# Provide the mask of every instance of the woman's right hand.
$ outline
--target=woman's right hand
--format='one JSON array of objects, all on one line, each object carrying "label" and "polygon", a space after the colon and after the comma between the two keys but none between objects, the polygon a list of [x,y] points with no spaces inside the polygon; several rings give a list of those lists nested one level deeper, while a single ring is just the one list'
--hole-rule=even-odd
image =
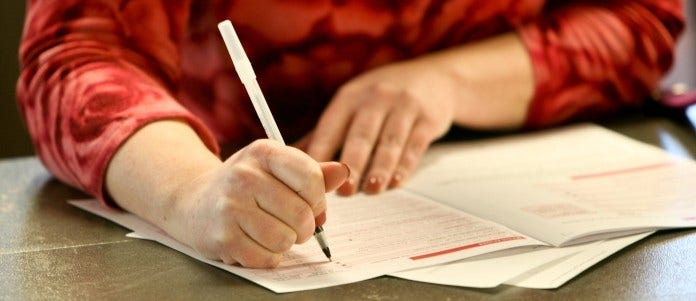
[{"label": "woman's right hand", "polygon": [[222,261],[228,264],[237,263],[245,267],[264,268],[278,266],[283,254],[294,244],[303,243],[312,237],[315,226],[324,224],[326,208],[325,193],[338,187],[346,180],[350,172],[347,165],[335,162],[318,163],[302,151],[271,140],[258,140],[239,151],[217,166],[202,173],[174,190],[172,217],[165,222],[164,227],[169,234],[189,245],[208,258]]}]

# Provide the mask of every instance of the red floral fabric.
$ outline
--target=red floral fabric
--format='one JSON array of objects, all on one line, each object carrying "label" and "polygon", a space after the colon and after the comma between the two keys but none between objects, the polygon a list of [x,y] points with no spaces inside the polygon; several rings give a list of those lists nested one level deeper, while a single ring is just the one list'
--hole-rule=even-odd
[{"label": "red floral fabric", "polygon": [[286,139],[292,141],[310,129],[339,85],[367,69],[513,30],[518,30],[534,62],[536,93],[528,113],[527,127],[541,127],[598,115],[640,102],[653,89],[671,64],[675,40],[684,25],[680,1],[567,1],[517,0],[482,1],[464,0],[303,0],[160,0],[138,1],[96,0],[29,0],[20,51],[21,71],[17,92],[20,107],[38,154],[47,168],[63,181],[103,199],[103,178],[108,161],[124,140],[140,127],[155,120],[177,118],[187,121],[199,134],[211,150],[218,152],[218,143],[244,143],[265,135],[225,50],[216,27],[218,22],[228,18],[232,21],[253,63],[261,85]]}]

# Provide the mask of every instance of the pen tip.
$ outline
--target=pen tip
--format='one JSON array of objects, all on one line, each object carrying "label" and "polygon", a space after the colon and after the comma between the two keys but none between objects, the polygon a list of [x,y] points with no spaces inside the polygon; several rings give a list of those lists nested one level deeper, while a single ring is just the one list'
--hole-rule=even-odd
[{"label": "pen tip", "polygon": [[331,260],[331,253],[328,247],[326,248],[322,248],[322,250],[326,257],[330,260]]}]

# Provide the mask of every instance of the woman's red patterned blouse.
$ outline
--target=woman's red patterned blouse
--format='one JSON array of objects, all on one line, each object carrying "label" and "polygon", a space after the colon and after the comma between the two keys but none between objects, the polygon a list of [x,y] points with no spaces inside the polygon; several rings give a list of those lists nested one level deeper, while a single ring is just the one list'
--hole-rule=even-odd
[{"label": "woman's red patterned blouse", "polygon": [[444,0],[274,0],[29,0],[20,54],[21,74],[17,88],[20,108],[38,154],[47,168],[60,179],[103,199],[103,178],[108,161],[123,141],[144,124],[158,119],[180,118],[192,125],[210,148],[216,152],[220,142],[244,143],[264,135],[225,50],[215,24],[224,19],[232,20],[253,62],[260,82],[285,136],[290,141],[310,129],[338,86],[355,75],[373,67],[513,30],[519,33],[533,61],[536,90],[526,121],[527,127],[541,127],[598,115],[638,103],[648,95],[671,65],[676,38],[684,26],[680,1],[642,1]]}]

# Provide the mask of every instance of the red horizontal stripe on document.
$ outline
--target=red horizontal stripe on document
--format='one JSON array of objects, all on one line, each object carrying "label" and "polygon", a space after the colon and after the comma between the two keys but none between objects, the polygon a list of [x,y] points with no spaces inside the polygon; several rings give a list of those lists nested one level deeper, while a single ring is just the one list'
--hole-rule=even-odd
[{"label": "red horizontal stripe on document", "polygon": [[514,236],[512,237],[508,237],[496,239],[491,240],[467,245],[449,249],[435,252],[416,256],[409,258],[412,260],[419,260],[451,253],[456,252],[467,249],[471,249],[477,247],[498,243],[515,240],[526,239],[521,236]]},{"label": "red horizontal stripe on document", "polygon": [[672,163],[668,162],[663,162],[665,163],[660,163],[635,167],[623,169],[608,171],[590,174],[570,176],[572,180],[580,180],[584,179],[593,178],[623,174],[643,171],[653,169],[661,168],[673,165]]}]

